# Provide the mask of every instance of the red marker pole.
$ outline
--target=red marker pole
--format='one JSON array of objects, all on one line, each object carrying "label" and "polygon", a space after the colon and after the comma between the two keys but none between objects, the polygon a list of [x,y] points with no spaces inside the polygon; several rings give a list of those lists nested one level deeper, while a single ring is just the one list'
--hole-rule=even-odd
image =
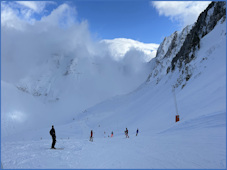
[{"label": "red marker pole", "polygon": [[178,122],[180,120],[179,117],[177,105],[176,97],[175,92],[175,88],[173,86],[173,91],[175,104],[176,112],[177,113],[175,121]]}]

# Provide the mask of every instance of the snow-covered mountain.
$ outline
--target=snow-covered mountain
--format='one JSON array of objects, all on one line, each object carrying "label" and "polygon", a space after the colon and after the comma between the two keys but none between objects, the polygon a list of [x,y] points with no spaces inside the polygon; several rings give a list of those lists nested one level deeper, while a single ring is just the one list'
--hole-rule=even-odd
[{"label": "snow-covered mountain", "polygon": [[[198,54],[197,54],[201,46],[200,40],[211,31],[215,27],[218,22],[224,22],[226,18],[226,8],[224,2],[218,3],[212,2],[205,11],[200,14],[196,23],[192,26],[188,26],[184,28],[182,32],[174,32],[171,36],[164,39],[157,51],[157,55],[155,59],[150,61],[150,64],[153,71],[150,74],[147,81],[156,81],[157,84],[163,77],[170,76],[169,72],[173,72],[175,68],[181,73],[175,82],[174,87],[179,87],[177,86],[182,85],[182,89],[185,86],[187,81],[192,77],[193,73],[197,66],[193,63]],[[209,54],[207,51],[207,54],[203,56],[203,60],[206,60]],[[224,30],[223,32],[220,34],[224,34]]]},{"label": "snow-covered mountain", "polygon": [[145,54],[144,59],[145,61],[149,61],[150,60],[156,56],[157,49],[159,46],[159,44],[149,43],[144,43],[130,39],[122,38],[117,38],[112,40],[108,40],[106,39],[101,41],[100,43],[108,46],[108,48],[112,56],[119,60],[120,59],[125,56],[126,53],[130,51],[130,49],[136,49],[144,53]]},{"label": "snow-covered mountain", "polygon": [[171,62],[181,48],[184,42],[186,37],[189,33],[192,27],[193,26],[186,26],[181,32],[177,31],[175,32],[170,36],[165,38],[161,44],[160,45],[157,51],[157,55],[156,55],[155,59],[151,60],[150,63],[152,69],[152,73],[149,76],[147,80],[148,81],[150,81],[151,78],[156,79],[157,84],[164,75],[170,71],[169,65],[170,67]]},{"label": "snow-covered mountain", "polygon": [[[74,112],[65,123],[59,114],[68,111],[66,107],[59,107],[55,104],[39,102],[34,96],[25,93],[26,89],[19,90],[11,84],[2,81],[2,88],[6,91],[2,91],[2,105],[16,108],[7,115],[2,114],[2,141],[1,146],[3,168],[104,168],[157,169],[188,169],[226,169],[226,163],[226,2],[222,2],[212,2],[200,16],[195,24],[187,27],[180,32],[176,32],[164,39],[157,51],[156,57],[146,64],[150,71],[142,84],[136,89],[127,94],[112,97],[81,112]],[[51,84],[62,83],[62,87],[73,88],[73,81],[67,78],[75,73],[74,65],[79,65],[76,60],[68,57],[66,64],[56,61],[66,69],[59,69],[58,75],[65,74],[64,79],[55,78]],[[53,122],[55,126],[57,138],[57,147],[65,150],[49,150],[51,139],[48,133]],[[40,120],[40,126],[34,125],[36,129],[30,127],[31,119]],[[57,103],[59,105],[65,99],[68,103],[74,97],[61,97]],[[94,132],[94,142],[88,141],[91,128]],[[27,101],[27,108],[20,106],[18,100]],[[49,117],[44,114],[53,109],[57,113]],[[41,114],[36,113],[32,108],[40,108],[45,108]],[[176,107],[180,118],[179,122],[175,123]],[[125,139],[124,132],[127,126],[130,138]],[[21,124],[25,125],[17,133],[12,129],[21,128]],[[107,137],[112,131],[115,133],[113,138]],[[174,100],[173,87],[176,95],[176,104]],[[134,134],[139,127],[139,136]],[[89,62],[85,62],[90,67],[94,65]],[[9,113],[3,108],[1,113]],[[77,101],[71,101],[71,107]],[[55,63],[54,72],[58,70]],[[9,119],[17,120],[17,124]],[[31,111],[31,115],[24,113]],[[58,123],[52,119],[59,119]],[[8,94],[12,97],[7,100]],[[67,105],[63,102],[62,106]],[[45,126],[49,123],[49,127]]]}]

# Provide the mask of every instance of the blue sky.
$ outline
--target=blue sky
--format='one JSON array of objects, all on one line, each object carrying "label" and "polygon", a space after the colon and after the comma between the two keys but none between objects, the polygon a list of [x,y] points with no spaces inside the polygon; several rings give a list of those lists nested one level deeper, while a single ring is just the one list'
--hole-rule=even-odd
[{"label": "blue sky", "polygon": [[[171,35],[174,31],[178,31],[187,25],[195,22],[198,16],[207,6],[211,2],[207,1],[174,1],[176,2],[165,1],[134,0],[115,0],[117,1],[109,0],[94,0],[96,1],[88,0],[76,0],[72,1],[53,1],[52,3],[43,1],[41,2],[34,2],[26,1],[18,3],[13,2],[5,3],[12,9],[19,11],[20,12],[14,12],[23,19],[23,15],[26,20],[34,22],[34,20],[40,20],[43,16],[47,16],[65,2],[76,11],[72,14],[77,22],[87,21],[89,30],[93,36],[99,39],[127,38],[137,40],[146,43],[155,43],[159,44],[163,41],[164,37]],[[2,11],[6,10],[2,7]]]},{"label": "blue sky", "polygon": [[149,1],[101,1],[89,2],[79,1],[75,3],[78,13],[78,17],[81,19],[87,19],[88,21],[91,32],[96,34],[104,39],[123,38],[128,38],[140,41],[147,43],[159,43],[162,41],[163,37],[169,35],[179,28],[171,22],[168,18],[163,16],[159,16],[158,12],[150,5],[149,6]]},{"label": "blue sky", "polygon": [[[150,0],[116,0],[118,1],[110,0],[105,1],[103,0],[97,0],[93,1],[85,0],[86,1],[78,0],[68,3],[76,7],[78,18],[80,20],[87,20],[89,24],[90,31],[102,39],[128,38],[140,41],[146,43],[160,43],[163,41],[164,37],[168,36],[174,32],[180,30],[185,26],[180,19],[175,19],[168,16],[160,15],[158,9],[154,6]],[[209,2],[208,0],[205,4],[202,4],[201,10],[205,8]],[[193,7],[189,10],[193,10]],[[190,17],[195,17],[194,15]],[[182,15],[181,13],[178,15]],[[168,8],[168,6],[165,7]]]}]

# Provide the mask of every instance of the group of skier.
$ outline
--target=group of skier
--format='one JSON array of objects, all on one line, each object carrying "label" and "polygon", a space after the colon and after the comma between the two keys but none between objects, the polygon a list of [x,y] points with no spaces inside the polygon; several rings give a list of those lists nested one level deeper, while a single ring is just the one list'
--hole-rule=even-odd
[{"label": "group of skier", "polygon": [[[51,149],[57,149],[55,148],[56,140],[56,136],[54,127],[52,124],[52,127],[50,131],[50,135],[52,136],[52,144]],[[90,140],[89,141],[93,142],[93,130],[91,130]],[[129,135],[128,130],[128,129],[126,128],[125,132],[126,138],[130,138],[129,137],[128,133]],[[136,136],[137,136],[139,132],[138,127],[136,131]],[[113,137],[113,130],[111,133],[111,137]],[[105,131],[104,134],[106,133]]]},{"label": "group of skier", "polygon": [[[129,139],[129,137],[128,133],[129,135],[127,127],[125,131],[124,131],[127,139],[128,137]],[[90,142],[91,140],[93,143],[93,131],[91,130]],[[136,137],[138,135],[139,131],[138,127],[136,131]],[[113,130],[111,133],[111,137],[113,137]],[[104,132],[104,136],[106,134],[105,130]],[[109,138],[109,135],[108,136]],[[105,139],[105,136],[104,137]]]},{"label": "group of skier", "polygon": [[[128,131],[127,127],[125,131],[126,138],[129,138]],[[136,131],[136,136],[137,136],[139,132],[138,127]]]}]

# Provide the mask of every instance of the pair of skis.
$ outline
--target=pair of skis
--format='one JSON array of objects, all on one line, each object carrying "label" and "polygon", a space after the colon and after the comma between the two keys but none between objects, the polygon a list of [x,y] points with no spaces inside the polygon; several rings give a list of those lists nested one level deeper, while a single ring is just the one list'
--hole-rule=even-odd
[{"label": "pair of skis", "polygon": [[51,148],[49,149],[56,150],[63,150],[65,148]]}]

